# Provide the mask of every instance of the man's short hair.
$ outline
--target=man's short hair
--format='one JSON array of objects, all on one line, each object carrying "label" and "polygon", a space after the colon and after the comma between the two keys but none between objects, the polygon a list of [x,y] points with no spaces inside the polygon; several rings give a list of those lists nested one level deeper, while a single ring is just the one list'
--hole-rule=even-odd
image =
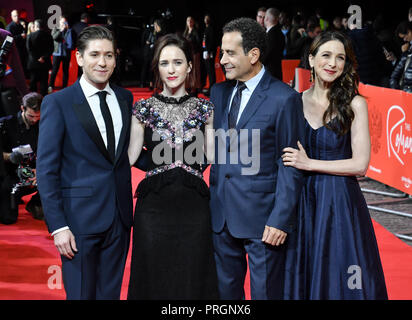
[{"label": "man's short hair", "polygon": [[82,56],[86,49],[89,41],[96,40],[101,40],[105,39],[111,41],[113,45],[114,52],[116,52],[116,42],[114,38],[113,34],[110,30],[103,26],[97,25],[92,25],[94,26],[89,26],[83,29],[79,36],[78,40],[77,41],[77,49],[80,53]]},{"label": "man's short hair", "polygon": [[82,13],[80,17],[80,20],[89,19],[90,19],[90,15],[87,13]]},{"label": "man's short hair", "polygon": [[22,98],[22,104],[25,109],[29,108],[36,112],[40,112],[40,108],[43,98],[44,97],[40,94],[36,92],[31,92],[27,94]]},{"label": "man's short hair", "polygon": [[266,12],[267,10],[267,8],[265,7],[261,7],[257,9],[257,13],[260,12]]},{"label": "man's short hair", "polygon": [[280,11],[276,8],[272,8],[274,7],[267,9],[266,14],[268,14],[275,18],[278,18],[280,14]]},{"label": "man's short hair", "polygon": [[308,24],[306,30],[308,32],[314,32],[316,28],[321,28],[320,24],[316,24],[318,23],[314,24]]},{"label": "man's short hair", "polygon": [[400,35],[398,34],[402,34],[404,35],[408,33],[408,30],[411,30],[412,32],[412,22],[410,22],[407,20],[405,20],[398,24],[398,25],[395,32],[396,36]]},{"label": "man's short hair", "polygon": [[36,19],[34,22],[35,26],[36,26],[40,29],[44,29],[45,25],[44,26],[44,21],[41,19]]},{"label": "man's short hair", "polygon": [[260,61],[262,61],[263,57],[266,47],[266,32],[264,28],[255,20],[250,18],[246,18],[242,17],[231,21],[226,24],[223,28],[223,33],[236,32],[240,32],[242,39],[242,46],[246,55],[251,49],[256,48],[260,49]]}]

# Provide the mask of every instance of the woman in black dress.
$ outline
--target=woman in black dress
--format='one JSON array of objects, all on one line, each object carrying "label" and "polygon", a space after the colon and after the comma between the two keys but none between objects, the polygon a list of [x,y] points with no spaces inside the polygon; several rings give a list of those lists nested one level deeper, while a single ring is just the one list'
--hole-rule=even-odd
[{"label": "woman in black dress", "polygon": [[132,257],[128,299],[218,299],[216,271],[213,251],[209,204],[209,191],[202,175],[202,167],[205,154],[208,160],[213,159],[213,139],[207,138],[212,134],[213,114],[213,107],[210,102],[187,95],[186,84],[190,85],[192,65],[190,47],[187,41],[181,37],[172,33],[160,38],[156,46],[152,65],[157,86],[162,92],[149,98],[136,103],[133,110],[129,156],[131,166],[137,160],[144,144],[150,156],[149,165],[146,177],[139,185],[136,192],[137,200],[134,219]]}]

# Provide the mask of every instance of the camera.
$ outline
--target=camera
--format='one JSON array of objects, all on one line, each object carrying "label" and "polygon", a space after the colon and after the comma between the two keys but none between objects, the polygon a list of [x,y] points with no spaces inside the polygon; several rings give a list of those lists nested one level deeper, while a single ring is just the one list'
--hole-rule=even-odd
[{"label": "camera", "polygon": [[36,157],[30,146],[26,145],[27,146],[21,146],[13,149],[13,152],[18,152],[22,154],[22,158],[18,166],[17,171],[17,175],[20,181],[14,185],[11,191],[11,209],[15,211],[18,207],[19,200],[23,194],[24,189],[24,194],[28,194],[27,191],[30,191],[30,193],[34,193],[37,189],[37,184],[33,180],[35,177],[35,170],[32,166],[36,159]]},{"label": "camera", "polygon": [[7,36],[2,45],[0,49],[0,79],[2,79],[6,74],[7,76],[8,69],[7,71],[7,66],[5,62],[5,58],[9,52],[12,46],[13,42],[13,37],[9,36]]}]

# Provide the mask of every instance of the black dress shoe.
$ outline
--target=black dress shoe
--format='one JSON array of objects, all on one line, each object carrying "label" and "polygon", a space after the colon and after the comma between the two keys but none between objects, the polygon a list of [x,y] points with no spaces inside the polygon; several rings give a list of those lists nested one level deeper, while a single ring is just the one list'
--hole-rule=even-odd
[{"label": "black dress shoe", "polygon": [[40,220],[44,220],[44,213],[42,207],[43,206],[34,205],[33,203],[29,202],[26,206],[26,210],[32,215],[34,219]]}]

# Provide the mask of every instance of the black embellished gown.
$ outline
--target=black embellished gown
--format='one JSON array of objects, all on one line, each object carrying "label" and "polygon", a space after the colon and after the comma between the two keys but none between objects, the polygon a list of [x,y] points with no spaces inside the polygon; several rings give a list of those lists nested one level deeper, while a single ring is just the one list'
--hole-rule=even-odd
[{"label": "black embellished gown", "polygon": [[[146,176],[139,185],[136,191],[137,200],[134,217],[132,254],[128,299],[149,300],[157,300],[218,299],[217,280],[213,249],[209,202],[209,190],[202,176],[203,153],[195,151],[194,146],[202,147],[203,140],[197,134],[204,133],[205,123],[212,112],[213,106],[209,101],[187,95],[178,100],[160,95],[156,95],[148,99],[137,102],[133,109],[133,114],[145,125],[144,144],[150,156],[150,163]],[[193,158],[198,158],[193,164]]]}]

